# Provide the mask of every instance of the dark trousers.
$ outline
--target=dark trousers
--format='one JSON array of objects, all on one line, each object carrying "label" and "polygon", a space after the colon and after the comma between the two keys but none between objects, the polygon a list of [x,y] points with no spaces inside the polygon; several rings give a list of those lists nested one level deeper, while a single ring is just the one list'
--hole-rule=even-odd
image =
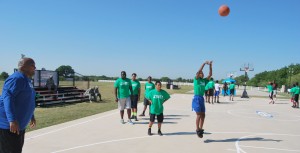
[{"label": "dark trousers", "polygon": [[18,135],[14,133],[11,133],[10,130],[4,129],[0,129],[0,153],[21,153],[24,142],[25,131],[20,131],[20,134]]}]

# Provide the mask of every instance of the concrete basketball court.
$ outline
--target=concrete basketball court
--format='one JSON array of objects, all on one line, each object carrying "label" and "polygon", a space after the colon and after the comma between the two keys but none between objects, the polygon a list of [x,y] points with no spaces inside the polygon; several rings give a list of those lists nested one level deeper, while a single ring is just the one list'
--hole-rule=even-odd
[{"label": "concrete basketball court", "polygon": [[[117,153],[121,152],[132,153],[197,153],[201,152],[210,153],[229,153],[233,152],[242,153],[273,153],[300,152],[300,147],[299,143],[300,137],[300,110],[291,108],[291,103],[287,100],[277,100],[275,104],[268,104],[267,92],[257,91],[248,91],[249,96],[258,95],[265,95],[265,98],[253,98],[245,99],[239,98],[241,94],[242,90],[238,90],[234,101],[228,101],[228,97],[220,97],[221,104],[206,104],[207,113],[204,127],[205,133],[202,139],[197,137],[195,133],[195,113],[191,111],[191,106],[192,94],[177,94],[171,95],[171,99],[165,103],[165,109],[164,113],[165,117],[162,127],[162,132],[164,136],[157,136],[157,124],[154,124],[152,128],[153,136],[148,136],[147,133],[149,116],[142,117],[133,125],[120,123],[119,110],[114,110],[69,122],[38,130],[26,133],[25,143],[23,150],[24,153],[98,153]],[[142,109],[142,103],[139,103],[139,114]]]}]

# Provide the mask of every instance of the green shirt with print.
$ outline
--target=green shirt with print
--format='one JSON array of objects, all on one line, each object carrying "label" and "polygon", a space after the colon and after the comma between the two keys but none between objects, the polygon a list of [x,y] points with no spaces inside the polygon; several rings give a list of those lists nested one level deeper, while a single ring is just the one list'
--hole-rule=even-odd
[{"label": "green shirt with print", "polygon": [[207,83],[208,89],[213,89],[215,84],[214,81],[210,80],[212,81],[210,81]]},{"label": "green shirt with print", "polygon": [[145,97],[151,90],[155,89],[155,87],[154,83],[150,82],[151,83],[147,82],[145,84]]},{"label": "green shirt with print", "polygon": [[163,103],[170,98],[170,96],[166,91],[161,89],[162,90],[158,91],[155,89],[153,90],[152,90],[148,93],[146,97],[148,97],[146,98],[152,101],[152,102],[150,106],[150,113],[153,114],[158,115],[162,113],[163,113],[164,107],[163,108]]},{"label": "green shirt with print", "polygon": [[299,94],[300,92],[300,87],[299,86],[295,86],[297,87],[294,87],[294,94]]},{"label": "green shirt with print", "polygon": [[132,87],[133,95],[138,95],[139,93],[140,86],[140,82],[137,80],[133,80],[135,81],[131,80]]},{"label": "green shirt with print", "polygon": [[124,79],[120,78],[116,80],[114,84],[114,87],[118,89],[117,92],[118,92],[117,95],[119,99],[120,97],[120,99],[129,97],[130,91],[129,87],[133,85],[131,85],[131,80],[127,78]]},{"label": "green shirt with print", "polygon": [[205,78],[198,78],[197,80],[195,76],[194,81],[194,95],[196,95],[203,96],[205,91],[205,87],[208,82],[209,81]]},{"label": "green shirt with print", "polygon": [[229,89],[235,89],[235,85],[236,84],[232,83],[229,85]]}]

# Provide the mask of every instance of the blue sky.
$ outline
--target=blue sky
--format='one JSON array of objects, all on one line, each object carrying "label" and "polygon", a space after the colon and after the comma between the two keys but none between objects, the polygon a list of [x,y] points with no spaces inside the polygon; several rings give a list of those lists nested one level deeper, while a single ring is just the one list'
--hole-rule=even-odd
[{"label": "blue sky", "polygon": [[[202,63],[206,60],[213,60],[213,77],[217,79],[226,78],[227,74],[232,73],[239,75],[245,74],[239,70],[246,62],[253,65],[254,71],[249,73],[250,78],[261,72],[279,69],[292,63],[299,63],[300,39],[300,0],[253,0],[249,1],[243,0],[34,0],[14,0],[8,1],[0,0],[0,49],[1,55],[0,72],[4,71],[11,74],[22,54],[33,58],[36,62],[37,69],[45,68],[49,70],[54,70],[62,65],[70,65],[77,72],[84,75],[95,75],[118,76],[123,69],[129,74],[135,72],[140,77],[145,78],[150,75],[156,78],[166,76],[174,79],[180,77],[192,79]],[[229,5],[231,11],[228,17],[219,17],[218,8],[223,4]],[[207,66],[203,73],[208,74]]]}]

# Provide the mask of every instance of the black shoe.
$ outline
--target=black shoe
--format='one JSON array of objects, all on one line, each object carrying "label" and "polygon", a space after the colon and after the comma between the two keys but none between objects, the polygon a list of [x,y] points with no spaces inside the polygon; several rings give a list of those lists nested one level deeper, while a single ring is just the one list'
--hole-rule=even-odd
[{"label": "black shoe", "polygon": [[203,138],[203,136],[204,130],[202,129],[198,130],[196,130],[196,132],[199,138]]},{"label": "black shoe", "polygon": [[145,116],[145,114],[141,113],[143,114],[138,115],[141,116]]},{"label": "black shoe", "polygon": [[151,132],[151,128],[148,128],[148,135],[151,136],[152,135]]},{"label": "black shoe", "polygon": [[137,116],[134,117],[135,121],[138,121]]},{"label": "black shoe", "polygon": [[162,130],[158,130],[158,135],[162,136],[163,135],[161,131]]}]

